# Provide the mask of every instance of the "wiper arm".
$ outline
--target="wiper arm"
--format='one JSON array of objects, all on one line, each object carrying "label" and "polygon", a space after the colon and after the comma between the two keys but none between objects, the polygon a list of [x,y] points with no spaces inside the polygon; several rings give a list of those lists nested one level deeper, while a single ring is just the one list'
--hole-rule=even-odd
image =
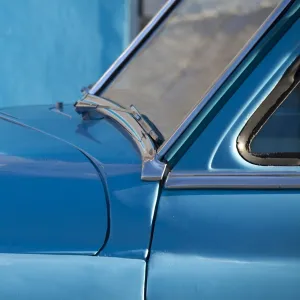
[{"label": "wiper arm", "polygon": [[[75,103],[76,111],[79,113],[84,112],[88,109],[92,109],[99,108],[109,109],[115,111],[125,112],[131,114],[133,113],[133,111],[128,109],[121,108],[109,105],[106,105],[98,103],[102,99],[96,96],[89,94],[88,94],[82,99]],[[84,101],[88,101],[90,103],[88,103]]]},{"label": "wiper arm", "polygon": [[102,104],[104,99],[94,95],[86,93],[82,100],[75,103],[76,111],[81,114],[83,114],[89,110],[97,110],[97,108],[108,109],[108,110],[124,112],[130,114],[138,123],[143,130],[151,139],[155,144],[158,148],[163,142],[163,139],[160,134],[144,117],[138,110],[134,105],[130,105],[130,109],[121,108],[116,105],[110,105]]}]

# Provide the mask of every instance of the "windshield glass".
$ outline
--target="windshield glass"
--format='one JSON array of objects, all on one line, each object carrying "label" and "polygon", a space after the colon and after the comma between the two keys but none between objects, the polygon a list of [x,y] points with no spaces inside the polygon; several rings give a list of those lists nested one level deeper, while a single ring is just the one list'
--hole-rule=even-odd
[{"label": "windshield glass", "polygon": [[168,18],[130,61],[123,68],[101,95],[126,107],[133,104],[152,121],[166,139],[168,139],[192,108],[199,102],[205,93],[234,57],[265,20],[280,0],[182,0]]}]

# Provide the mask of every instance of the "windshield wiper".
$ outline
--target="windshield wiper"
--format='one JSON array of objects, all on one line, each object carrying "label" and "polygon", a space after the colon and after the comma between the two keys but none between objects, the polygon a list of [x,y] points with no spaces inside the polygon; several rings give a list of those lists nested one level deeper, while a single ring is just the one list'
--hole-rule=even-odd
[{"label": "windshield wiper", "polygon": [[83,115],[89,111],[97,111],[97,108],[105,109],[122,112],[126,113],[132,116],[138,123],[143,130],[151,139],[158,148],[164,141],[162,136],[156,127],[150,122],[146,116],[142,115],[134,105],[130,105],[130,109],[126,109],[113,104],[109,105],[106,103],[110,103],[109,101],[100,97],[87,93],[86,93],[83,98],[75,103],[76,111]]}]

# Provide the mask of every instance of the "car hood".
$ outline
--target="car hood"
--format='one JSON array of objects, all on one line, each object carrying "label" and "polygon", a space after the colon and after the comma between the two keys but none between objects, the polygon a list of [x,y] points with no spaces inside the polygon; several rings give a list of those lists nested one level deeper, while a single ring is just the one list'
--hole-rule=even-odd
[{"label": "car hood", "polygon": [[[158,192],[158,182],[141,182],[141,173],[142,163],[139,151],[129,134],[119,125],[105,116],[100,116],[98,120],[82,120],[81,116],[76,113],[72,105],[65,105],[63,111],[47,106],[33,106],[5,108],[0,111],[1,123],[0,129],[3,143],[0,149],[2,160],[11,160],[15,162],[14,168],[18,176],[24,176],[25,172],[32,180],[31,187],[39,186],[36,191],[40,196],[30,195],[31,191],[25,181],[24,186],[23,198],[47,196],[48,202],[51,198],[56,199],[54,207],[59,203],[61,223],[55,224],[58,229],[69,221],[69,226],[82,235],[81,240],[74,235],[74,245],[60,247],[68,231],[61,235],[55,247],[51,247],[47,244],[44,248],[53,251],[75,251],[92,253],[100,250],[100,254],[127,257],[146,257],[150,237],[153,214]],[[32,181],[36,178],[51,178],[42,184],[38,181]],[[15,163],[24,159],[28,164]],[[78,210],[82,210],[81,217],[78,221]],[[68,219],[63,221],[63,216]]]}]

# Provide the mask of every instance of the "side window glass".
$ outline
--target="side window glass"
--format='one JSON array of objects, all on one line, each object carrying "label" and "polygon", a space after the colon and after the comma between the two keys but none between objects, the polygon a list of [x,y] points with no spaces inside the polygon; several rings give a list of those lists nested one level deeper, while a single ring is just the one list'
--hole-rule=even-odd
[{"label": "side window glass", "polygon": [[300,57],[298,57],[290,67],[277,85],[267,98],[249,120],[242,131],[238,139],[238,150],[243,157],[250,162],[260,165],[300,165]]},{"label": "side window glass", "polygon": [[249,146],[251,152],[256,153],[261,155],[265,154],[280,153],[300,153],[300,86],[298,85],[281,105],[277,109],[271,117],[267,121],[254,138]]}]

